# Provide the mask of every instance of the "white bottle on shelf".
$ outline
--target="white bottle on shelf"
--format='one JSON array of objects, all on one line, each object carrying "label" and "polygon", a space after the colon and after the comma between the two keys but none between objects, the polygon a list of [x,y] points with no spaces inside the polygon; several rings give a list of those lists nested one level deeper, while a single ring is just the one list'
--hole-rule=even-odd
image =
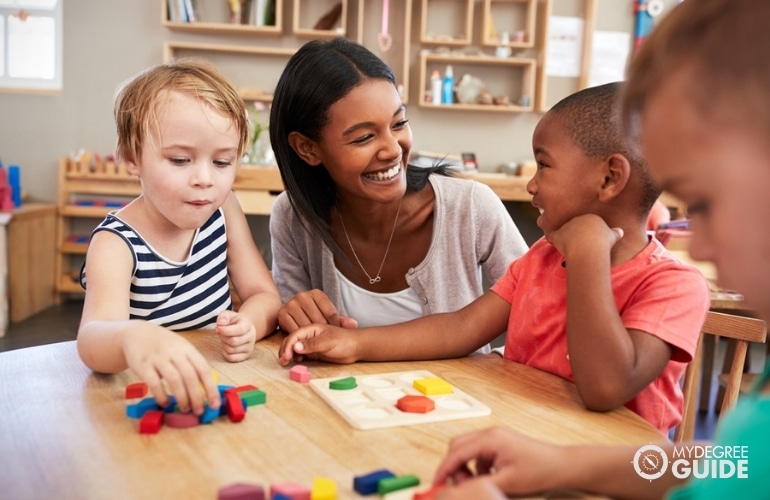
[{"label": "white bottle on shelf", "polygon": [[432,104],[437,105],[442,104],[442,80],[440,74],[437,70],[434,70],[431,75],[431,100]]}]

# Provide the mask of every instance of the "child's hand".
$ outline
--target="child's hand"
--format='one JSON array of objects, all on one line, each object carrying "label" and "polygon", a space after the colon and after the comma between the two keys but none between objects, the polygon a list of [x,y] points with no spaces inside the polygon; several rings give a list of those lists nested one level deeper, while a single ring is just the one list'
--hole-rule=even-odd
[{"label": "child's hand", "polygon": [[170,401],[163,384],[164,381],[175,398],[181,412],[193,411],[197,416],[203,413],[205,400],[213,408],[219,408],[221,403],[218,389],[213,377],[213,369],[192,344],[175,333],[154,324],[150,327],[141,331],[131,332],[125,339],[123,349],[125,358],[129,367],[140,379],[146,383],[150,392],[161,406],[167,406]]},{"label": "child's hand", "polygon": [[256,330],[252,322],[245,317],[233,311],[223,311],[218,316],[215,330],[222,342],[222,351],[224,359],[230,362],[238,362],[243,361],[249,358],[253,352],[256,339]]},{"label": "child's hand", "polygon": [[[443,484],[449,482],[463,484],[481,476],[490,481],[507,494],[530,495],[551,489],[558,476],[557,472],[572,465],[564,461],[567,457],[563,448],[529,438],[510,429],[501,427],[495,427],[458,436],[451,440],[448,452],[436,473],[433,484]],[[489,491],[482,483],[474,483],[470,488],[480,491]],[[475,461],[475,474],[468,466]],[[452,490],[451,486],[445,494],[449,495]],[[461,498],[458,496],[449,496],[449,498]],[[498,498],[493,496],[483,498]]]},{"label": "child's hand", "polygon": [[279,325],[283,331],[290,333],[301,327],[310,325],[314,323],[325,324],[347,328],[357,328],[358,323],[355,319],[340,315],[329,297],[322,290],[314,289],[309,291],[300,292],[287,302],[278,312],[278,319]]},{"label": "child's hand", "polygon": [[558,229],[547,234],[547,240],[556,247],[566,260],[569,255],[585,250],[591,252],[609,250],[623,237],[623,230],[619,228],[610,228],[602,218],[593,214],[586,214],[575,217],[564,224]]},{"label": "child's hand", "polygon": [[299,363],[304,357],[338,363],[352,363],[357,361],[357,333],[347,329],[321,324],[314,324],[296,330],[284,339],[279,349],[279,363],[284,366],[291,362],[293,358]]}]

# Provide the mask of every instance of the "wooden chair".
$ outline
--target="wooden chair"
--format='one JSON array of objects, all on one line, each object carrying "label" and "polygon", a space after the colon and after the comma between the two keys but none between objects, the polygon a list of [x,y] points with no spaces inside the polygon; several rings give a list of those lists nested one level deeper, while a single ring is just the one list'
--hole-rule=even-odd
[{"label": "wooden chair", "polygon": [[736,340],[736,346],[733,354],[721,409],[723,415],[736,404],[740,391],[745,361],[749,342],[765,343],[766,339],[766,326],[764,321],[759,319],[709,311],[703,326],[697,349],[692,362],[687,365],[683,381],[684,407],[682,421],[675,431],[674,438],[675,442],[692,440],[694,436],[695,415],[698,411],[697,392],[697,382],[701,374],[703,337],[707,335],[730,338]]}]

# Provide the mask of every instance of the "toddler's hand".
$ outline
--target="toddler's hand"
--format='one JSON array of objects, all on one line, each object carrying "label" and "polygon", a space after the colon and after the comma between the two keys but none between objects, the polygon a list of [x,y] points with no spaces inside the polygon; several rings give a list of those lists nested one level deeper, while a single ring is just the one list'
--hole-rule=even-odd
[{"label": "toddler's hand", "polygon": [[215,331],[220,337],[222,344],[222,351],[224,359],[230,362],[238,362],[243,361],[249,358],[253,352],[256,339],[256,328],[250,320],[234,311],[223,311],[218,316]]},{"label": "toddler's hand", "polygon": [[192,344],[175,333],[156,325],[150,325],[145,330],[130,333],[124,341],[123,350],[128,366],[140,379],[146,383],[150,392],[161,406],[167,406],[170,401],[163,384],[165,382],[182,412],[193,411],[197,416],[203,413],[205,400],[213,408],[219,408],[221,403],[218,389],[213,377],[213,369]]}]

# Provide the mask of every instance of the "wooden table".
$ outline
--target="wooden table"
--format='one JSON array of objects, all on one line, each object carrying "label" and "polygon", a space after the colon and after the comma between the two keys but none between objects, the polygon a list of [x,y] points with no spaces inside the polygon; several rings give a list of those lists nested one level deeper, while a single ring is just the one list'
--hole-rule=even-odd
[{"label": "wooden table", "polygon": [[580,405],[574,385],[553,375],[491,355],[427,362],[358,363],[350,366],[310,362],[306,364],[315,378],[426,369],[470,394],[492,409],[491,416],[412,426],[363,431],[353,429],[306,385],[289,380],[288,369],[277,365],[278,334],[258,343],[254,356],[246,362],[231,364],[221,360],[218,339],[211,333],[192,332],[186,334],[220,373],[219,384],[255,384],[267,393],[267,404],[250,408],[243,422],[233,423],[223,416],[211,424],[187,429],[162,428],[157,435],[138,434],[138,421],[126,417],[124,387],[137,379],[128,371],[115,375],[95,375],[80,362],[74,341],[0,353],[0,452],[0,496],[7,498],[196,498],[215,499],[218,488],[236,482],[253,482],[267,487],[272,483],[290,481],[310,486],[314,477],[328,477],[337,483],[340,498],[359,498],[352,490],[353,477],[386,467],[397,474],[418,474],[423,484],[429,484],[452,436],[493,425],[507,425],[540,439],[561,443],[645,444],[663,439],[659,432],[637,415],[624,408],[607,413],[589,412]]}]

